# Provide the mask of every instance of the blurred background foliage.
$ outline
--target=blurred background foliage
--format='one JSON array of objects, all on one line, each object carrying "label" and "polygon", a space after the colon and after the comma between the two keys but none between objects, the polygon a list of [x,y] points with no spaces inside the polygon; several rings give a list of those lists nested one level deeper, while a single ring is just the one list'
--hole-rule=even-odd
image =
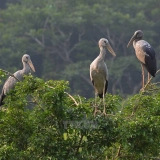
[{"label": "blurred background foliage", "polygon": [[[118,56],[114,58],[108,52],[106,56],[106,63],[109,69],[109,87],[108,92],[114,94],[120,94],[124,97],[137,93],[141,87],[141,68],[139,63],[135,56],[133,47],[128,48],[126,47],[128,42],[135,30],[141,29],[144,33],[144,39],[148,41],[154,48],[157,54],[157,61],[160,59],[159,54],[160,48],[159,44],[160,40],[160,20],[159,18],[160,12],[159,8],[160,2],[156,0],[145,0],[141,1],[137,0],[134,1],[122,0],[54,0],[2,0],[0,3],[0,60],[1,58],[0,68],[7,70],[13,73],[17,70],[22,67],[21,59],[22,55],[26,53],[30,55],[36,69],[36,76],[43,78],[46,80],[50,79],[57,80],[69,80],[70,92],[73,94],[78,94],[87,98],[94,97],[94,91],[90,81],[89,72],[89,64],[99,55],[98,40],[103,37],[107,38]],[[160,75],[156,75],[155,81],[160,80]]]}]

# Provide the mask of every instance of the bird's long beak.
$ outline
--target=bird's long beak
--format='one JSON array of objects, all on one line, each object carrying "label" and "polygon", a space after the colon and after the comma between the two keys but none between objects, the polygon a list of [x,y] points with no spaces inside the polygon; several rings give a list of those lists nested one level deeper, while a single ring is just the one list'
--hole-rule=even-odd
[{"label": "bird's long beak", "polygon": [[132,44],[135,39],[135,35],[134,34],[128,43],[127,47],[128,47]]},{"label": "bird's long beak", "polygon": [[109,43],[107,46],[108,51],[114,56],[116,56],[115,52],[114,51],[110,45]]},{"label": "bird's long beak", "polygon": [[28,61],[30,68],[31,66],[32,71],[35,72],[35,69],[33,64],[31,60]]}]

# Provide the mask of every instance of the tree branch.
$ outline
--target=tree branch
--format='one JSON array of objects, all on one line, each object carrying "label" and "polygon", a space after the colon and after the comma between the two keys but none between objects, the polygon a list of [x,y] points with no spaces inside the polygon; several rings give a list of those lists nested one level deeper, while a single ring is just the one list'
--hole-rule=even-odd
[{"label": "tree branch", "polygon": [[1,69],[0,70],[6,73],[10,76],[13,77],[18,81],[21,81],[19,79],[9,72],[5,70]]},{"label": "tree branch", "polygon": [[[72,97],[69,93],[65,92],[63,93],[67,94],[75,103],[77,107],[79,104],[80,103],[77,103],[75,99],[74,100],[73,95]],[[47,85],[47,87],[52,88],[50,89],[55,89],[52,87]]]},{"label": "tree branch", "polygon": [[77,103],[75,99],[74,100],[73,95],[72,97],[69,93],[65,92],[63,93],[67,94],[75,103],[77,107],[79,104],[80,103]]},{"label": "tree branch", "polygon": [[[141,92],[143,92],[146,88],[153,78],[152,76],[148,81],[144,87],[145,88],[142,88]],[[156,75],[159,71],[160,73],[160,68],[158,71],[157,69]]]},{"label": "tree branch", "polygon": [[37,42],[40,46],[45,47],[43,43],[36,37],[35,37],[28,33],[25,33],[26,35],[30,37]]}]

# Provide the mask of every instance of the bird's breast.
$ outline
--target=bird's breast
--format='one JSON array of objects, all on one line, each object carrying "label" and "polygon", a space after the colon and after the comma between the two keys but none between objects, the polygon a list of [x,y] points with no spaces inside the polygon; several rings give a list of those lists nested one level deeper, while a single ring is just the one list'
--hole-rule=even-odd
[{"label": "bird's breast", "polygon": [[106,81],[106,75],[102,72],[94,70],[92,72],[92,76],[94,83],[94,87],[97,93],[103,93],[104,86]]},{"label": "bird's breast", "polygon": [[143,62],[141,63],[145,64],[145,54],[146,56],[145,52],[141,51],[143,50],[138,50],[137,48],[136,52],[136,56],[140,62]]},{"label": "bird's breast", "polygon": [[149,44],[145,42],[147,41],[140,41],[138,42],[134,45],[136,56],[141,63],[145,64],[145,59],[146,53],[143,49],[144,44],[145,45],[147,45]]}]

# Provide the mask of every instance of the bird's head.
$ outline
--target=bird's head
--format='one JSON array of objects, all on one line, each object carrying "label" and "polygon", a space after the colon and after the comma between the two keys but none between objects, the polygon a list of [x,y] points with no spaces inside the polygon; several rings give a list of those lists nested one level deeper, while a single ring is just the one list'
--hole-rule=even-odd
[{"label": "bird's head", "polygon": [[28,54],[24,54],[22,58],[22,62],[26,63],[27,65],[28,63],[33,72],[35,72],[35,69],[33,64],[31,60],[29,55]]},{"label": "bird's head", "polygon": [[137,32],[136,30],[129,42],[127,46],[128,47],[132,44],[134,40],[141,40],[143,36],[143,32],[141,30],[137,30]]},{"label": "bird's head", "polygon": [[110,53],[114,56],[116,56],[115,52],[114,51],[110,45],[107,39],[103,38],[101,38],[98,43],[99,47],[106,47]]}]

